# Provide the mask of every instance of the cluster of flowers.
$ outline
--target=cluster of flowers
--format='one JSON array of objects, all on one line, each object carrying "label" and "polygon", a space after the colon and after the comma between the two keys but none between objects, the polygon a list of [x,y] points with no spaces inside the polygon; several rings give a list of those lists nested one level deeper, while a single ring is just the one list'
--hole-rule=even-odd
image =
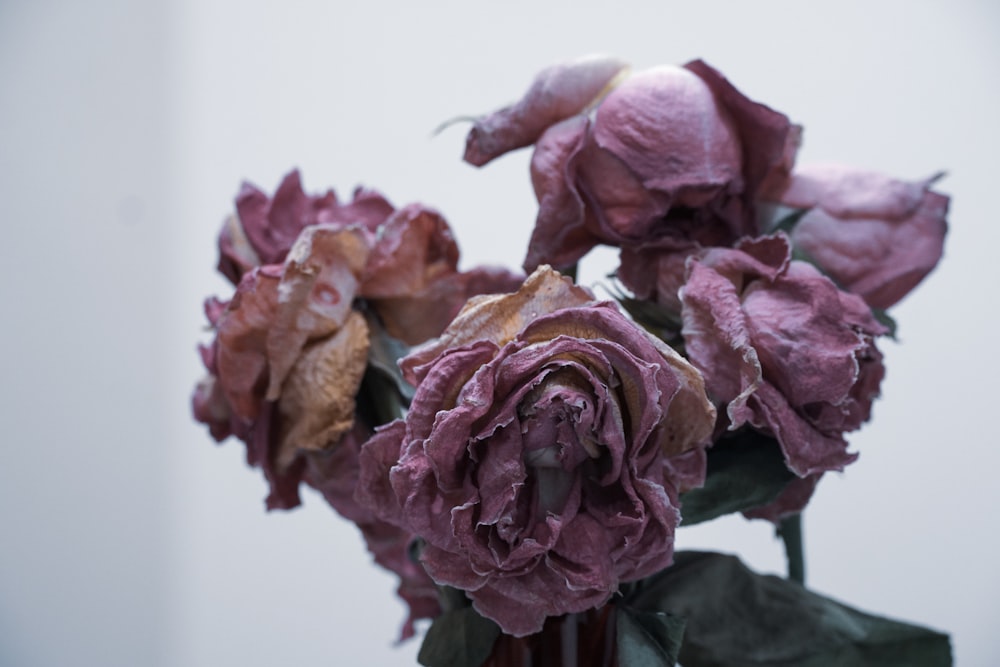
[{"label": "cluster of flowers", "polygon": [[[793,479],[776,499],[745,513],[775,521],[802,510],[821,476],[855,461],[843,436],[868,420],[885,370],[875,340],[888,332],[882,310],[898,302],[932,270],[942,254],[948,198],[930,189],[936,178],[911,183],[849,168],[794,166],[802,131],[784,115],[749,99],[703,61],[634,72],[615,58],[592,57],[543,70],[518,103],[477,119],[468,136],[465,160],[478,166],[514,149],[534,145],[530,173],[540,208],[521,274],[495,268],[458,271],[458,248],[443,217],[419,204],[396,209],[379,194],[359,189],[349,203],[304,193],[297,172],[287,176],[272,197],[246,184],[220,236],[220,271],[237,286],[232,300],[205,304],[215,339],[201,351],[208,374],[194,392],[194,413],[219,441],[232,434],[246,443],[249,463],[262,469],[270,484],[269,508],[293,508],[301,482],[317,489],[339,513],[358,525],[378,563],[397,573],[412,613],[402,634],[413,634],[413,619],[439,615],[439,585],[462,590],[477,612],[514,637],[537,633],[549,617],[601,607],[626,583],[655,574],[670,565],[685,493],[704,483],[708,448],[747,430],[775,440]],[[566,275],[597,244],[621,249],[617,278],[632,296],[602,302]]]}]

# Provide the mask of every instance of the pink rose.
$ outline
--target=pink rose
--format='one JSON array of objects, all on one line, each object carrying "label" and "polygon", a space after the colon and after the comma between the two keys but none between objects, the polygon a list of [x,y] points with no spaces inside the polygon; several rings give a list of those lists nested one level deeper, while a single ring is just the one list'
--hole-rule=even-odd
[{"label": "pink rose", "polygon": [[195,393],[195,417],[207,422],[218,440],[232,433],[247,442],[249,464],[262,467],[271,484],[268,508],[290,508],[299,504],[298,483],[304,467],[299,454],[333,447],[354,423],[355,397],[367,364],[370,331],[364,317],[352,308],[368,252],[364,238],[354,230],[311,226],[301,235],[285,264],[258,267],[243,276],[232,301],[225,305],[210,300],[209,315],[217,337],[202,353],[210,376]]},{"label": "pink rose", "polygon": [[440,333],[472,295],[515,290],[524,277],[502,269],[481,266],[465,272],[458,271],[459,249],[448,224],[438,212],[420,204],[412,204],[398,210],[378,192],[357,188],[351,203],[341,204],[332,189],[321,195],[310,195],[304,192],[298,170],[286,174],[272,198],[249,183],[244,183],[235,201],[236,213],[225,221],[219,237],[219,270],[237,285],[242,276],[258,266],[284,263],[295,241],[307,228],[319,225],[329,230],[351,229],[365,241],[369,253],[356,291],[379,315],[381,325],[393,336],[411,345],[420,343]]},{"label": "pink rose", "polygon": [[903,298],[936,266],[942,255],[949,198],[929,188],[940,176],[913,182],[900,181],[877,173],[832,165],[813,165],[797,168],[788,179],[774,185],[763,198],[794,208],[808,210],[791,230],[791,240],[796,250],[802,251],[844,289],[860,295],[873,307],[888,308]]},{"label": "pink rose", "polygon": [[622,280],[641,298],[651,298],[656,277],[629,268],[639,250],[684,254],[699,246],[726,245],[743,236],[757,233],[753,199],[762,184],[789,169],[799,134],[785,116],[745,97],[715,70],[698,60],[681,67],[663,66],[631,74],[619,60],[592,58],[543,70],[521,102],[478,119],[468,137],[465,160],[478,165],[512,149],[534,142],[531,175],[540,207],[525,263],[527,271],[545,262],[565,269],[596,245],[605,244],[622,247]]},{"label": "pink rose", "polygon": [[789,469],[802,478],[829,470],[840,470],[858,456],[848,452],[843,433],[855,430],[868,419],[884,373],[881,354],[875,346],[873,338],[886,332],[859,296],[842,291],[807,262],[791,261],[787,237],[779,235],[740,242],[735,249],[713,249],[690,263],[688,279],[681,292],[684,343],[690,360],[704,375],[709,394],[725,407],[730,430],[746,425],[774,437],[780,443]]},{"label": "pink rose", "polygon": [[531,275],[518,293],[473,299],[441,336],[402,361],[404,376],[418,388],[406,417],[378,431],[362,450],[358,499],[382,517],[425,540],[421,561],[435,582],[465,590],[477,610],[517,637],[539,631],[546,617],[593,608],[607,602],[621,583],[649,575],[671,563],[674,530],[679,522],[678,493],[700,483],[704,473],[704,449],[716,418],[698,373],[676,353],[625,319],[613,304],[595,302],[591,294],[545,266]]}]

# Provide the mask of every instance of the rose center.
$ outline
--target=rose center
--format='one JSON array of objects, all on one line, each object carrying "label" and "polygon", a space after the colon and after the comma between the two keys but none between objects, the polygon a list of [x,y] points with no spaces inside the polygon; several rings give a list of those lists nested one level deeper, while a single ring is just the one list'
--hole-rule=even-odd
[{"label": "rose center", "polygon": [[550,380],[532,391],[521,404],[519,411],[524,449],[523,458],[528,474],[534,483],[536,516],[541,518],[550,513],[561,514],[574,488],[579,474],[577,469],[583,464],[600,456],[601,448],[594,435],[594,401],[588,393],[571,384]]}]

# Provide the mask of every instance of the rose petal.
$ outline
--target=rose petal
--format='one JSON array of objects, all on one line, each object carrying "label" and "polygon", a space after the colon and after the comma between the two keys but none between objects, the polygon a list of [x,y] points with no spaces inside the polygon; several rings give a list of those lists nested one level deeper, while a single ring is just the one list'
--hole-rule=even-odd
[{"label": "rose petal", "polygon": [[523,98],[515,104],[477,119],[468,135],[464,160],[479,167],[509,151],[532,144],[548,127],[579,113],[596,103],[629,67],[621,61],[607,56],[590,56],[571,62],[552,66],[540,72]]}]

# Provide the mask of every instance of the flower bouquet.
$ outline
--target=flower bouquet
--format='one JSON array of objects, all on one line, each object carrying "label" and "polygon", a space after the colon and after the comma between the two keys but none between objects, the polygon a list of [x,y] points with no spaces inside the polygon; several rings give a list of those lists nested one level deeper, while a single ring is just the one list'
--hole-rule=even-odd
[{"label": "flower bouquet", "polygon": [[[349,200],[305,193],[298,172],[290,172],[271,195],[245,183],[219,236],[219,269],[236,287],[231,299],[205,302],[214,340],[200,348],[207,373],[193,394],[194,414],[219,442],[234,434],[269,482],[268,509],[298,506],[300,484],[309,485],[359,529],[377,563],[399,576],[399,594],[410,607],[400,637],[414,636],[416,620],[430,619],[418,660],[432,667],[495,665],[951,665],[948,635],[853,609],[805,589],[800,516],[823,475],[856,461],[844,437],[868,420],[885,371],[877,340],[895,331],[889,310],[931,271],[941,258],[949,198],[931,189],[938,176],[910,183],[848,167],[794,165],[803,130],[784,115],[750,99],[704,61],[634,72],[617,58],[591,57],[543,69],[519,102],[473,120],[464,160],[478,167],[512,150],[532,146],[531,175],[539,209],[521,273],[497,266],[459,270],[459,248],[443,216],[420,203],[397,208],[378,192],[358,188]],[[788,553],[789,578],[754,574],[734,556],[681,550],[684,527],[736,512],[775,524]],[[607,298],[575,282],[578,264],[598,244],[619,248],[619,267],[601,287]]]}]

